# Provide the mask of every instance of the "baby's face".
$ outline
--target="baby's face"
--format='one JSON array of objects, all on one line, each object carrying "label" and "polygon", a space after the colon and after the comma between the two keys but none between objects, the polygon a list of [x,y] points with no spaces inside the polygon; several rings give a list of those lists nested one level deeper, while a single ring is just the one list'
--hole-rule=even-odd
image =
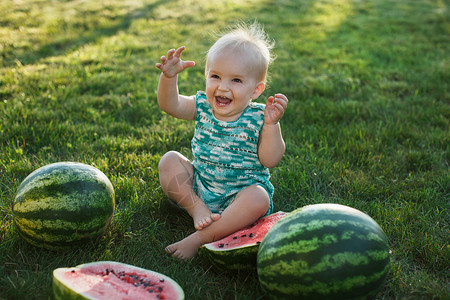
[{"label": "baby's face", "polygon": [[264,83],[260,81],[257,73],[244,55],[237,53],[225,53],[227,54],[216,55],[210,58],[208,62],[208,69],[206,73],[206,95],[208,100],[214,111],[214,116],[218,119],[224,121],[236,121],[252,100],[257,98],[261,94],[264,89]]}]

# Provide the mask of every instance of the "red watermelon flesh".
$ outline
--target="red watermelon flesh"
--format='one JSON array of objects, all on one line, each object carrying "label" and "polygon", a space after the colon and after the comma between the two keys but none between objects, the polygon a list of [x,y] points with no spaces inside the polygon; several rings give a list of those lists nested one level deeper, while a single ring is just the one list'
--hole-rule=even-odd
[{"label": "red watermelon flesh", "polygon": [[168,276],[152,271],[117,262],[104,261],[85,264],[70,268],[59,268],[53,271],[53,288],[55,299],[99,299],[117,300],[164,299],[184,299],[184,293],[180,286]]},{"label": "red watermelon flesh", "polygon": [[216,250],[224,250],[224,251],[235,248],[241,248],[246,246],[251,245],[259,244],[262,240],[266,234],[276,222],[286,215],[288,213],[282,212],[278,212],[262,218],[257,221],[253,224],[242,229],[222,239],[205,245],[212,248],[216,248]]},{"label": "red watermelon flesh", "polygon": [[272,228],[272,226],[282,218],[288,214],[280,211],[264,217],[260,219],[253,224],[238,231],[224,238],[214,242],[206,244],[200,247],[198,251],[199,255],[205,258],[216,267],[223,270],[250,270],[256,268],[256,257],[259,245],[268,231]]}]

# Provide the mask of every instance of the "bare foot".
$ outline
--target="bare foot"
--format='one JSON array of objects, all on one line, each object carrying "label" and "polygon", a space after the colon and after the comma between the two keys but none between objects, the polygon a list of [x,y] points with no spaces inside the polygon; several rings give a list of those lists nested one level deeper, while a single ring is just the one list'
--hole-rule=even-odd
[{"label": "bare foot", "polygon": [[219,220],[221,216],[220,214],[212,213],[211,213],[205,217],[201,218],[196,222],[195,221],[195,225],[194,225],[197,230],[201,230],[208,226],[213,222]]},{"label": "bare foot", "polygon": [[192,234],[180,241],[170,245],[165,248],[165,251],[167,254],[179,259],[186,260],[192,258],[197,254],[197,250],[203,243],[200,237],[197,232]]},{"label": "bare foot", "polygon": [[195,229],[200,230],[201,230],[210,225],[211,223],[216,221],[220,219],[221,215],[216,213],[212,213],[210,210],[203,201],[199,200],[196,205],[192,208],[190,210],[190,214],[192,217],[194,221],[194,225]]}]

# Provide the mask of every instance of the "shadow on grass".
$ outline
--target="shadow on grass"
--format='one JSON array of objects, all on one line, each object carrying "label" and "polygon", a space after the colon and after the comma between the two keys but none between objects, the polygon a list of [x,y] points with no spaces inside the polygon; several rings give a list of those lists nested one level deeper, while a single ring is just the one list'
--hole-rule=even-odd
[{"label": "shadow on grass", "polygon": [[[63,38],[65,32],[63,31],[58,32],[58,36],[48,43],[43,44],[37,49],[33,51],[26,51],[3,62],[5,67],[10,67],[16,64],[16,60],[18,60],[24,65],[29,64],[33,64],[40,60],[53,56],[63,54],[81,47],[84,45],[95,42],[103,38],[114,36],[120,31],[127,30],[136,19],[152,18],[152,13],[159,5],[166,5],[174,0],[160,0],[153,3],[142,6],[128,13],[121,17],[121,21],[114,22],[114,25],[101,27],[84,31],[80,29],[80,37],[70,39]],[[90,24],[85,23],[80,25],[89,28]],[[92,22],[85,17],[85,22]],[[95,10],[93,14],[98,13]]]}]

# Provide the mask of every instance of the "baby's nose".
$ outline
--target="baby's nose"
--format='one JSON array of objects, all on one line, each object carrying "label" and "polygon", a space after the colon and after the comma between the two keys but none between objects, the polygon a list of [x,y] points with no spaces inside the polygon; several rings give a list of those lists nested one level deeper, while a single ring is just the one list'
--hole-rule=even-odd
[{"label": "baby's nose", "polygon": [[219,84],[219,90],[226,91],[229,89],[229,86],[227,82],[223,81]]}]

